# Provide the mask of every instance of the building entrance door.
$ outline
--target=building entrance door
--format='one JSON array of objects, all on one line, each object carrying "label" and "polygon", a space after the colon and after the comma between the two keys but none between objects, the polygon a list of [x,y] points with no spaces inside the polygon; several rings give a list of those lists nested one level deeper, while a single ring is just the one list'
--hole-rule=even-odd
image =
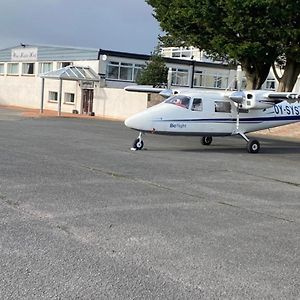
[{"label": "building entrance door", "polygon": [[94,94],[92,89],[82,89],[82,113],[85,114],[92,114],[93,112],[93,96]]}]

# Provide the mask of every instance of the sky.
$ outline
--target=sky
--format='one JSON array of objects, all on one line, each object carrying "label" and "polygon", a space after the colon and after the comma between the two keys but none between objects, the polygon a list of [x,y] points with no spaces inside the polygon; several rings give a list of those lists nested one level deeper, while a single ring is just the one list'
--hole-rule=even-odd
[{"label": "sky", "polygon": [[158,23],[152,15],[153,9],[143,0],[0,0],[0,9],[1,13],[0,24],[0,49],[15,46],[21,44],[70,46],[86,48],[90,48],[146,54],[150,54],[156,46],[158,41],[158,35],[162,33]]}]

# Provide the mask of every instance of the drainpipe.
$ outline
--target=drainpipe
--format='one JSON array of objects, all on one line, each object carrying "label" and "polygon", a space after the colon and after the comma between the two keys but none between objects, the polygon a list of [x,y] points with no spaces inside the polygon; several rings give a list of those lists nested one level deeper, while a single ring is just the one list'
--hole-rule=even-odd
[{"label": "drainpipe", "polygon": [[[190,88],[193,88],[194,86],[194,80],[195,66],[195,62],[196,61],[192,60],[191,72],[190,77],[191,75],[190,80]],[[192,58],[193,60],[193,57]]]},{"label": "drainpipe", "polygon": [[40,113],[43,113],[44,99],[44,92],[45,78],[42,78],[42,82],[41,93],[41,100]]},{"label": "drainpipe", "polygon": [[61,116],[61,106],[62,102],[61,104],[62,100],[62,79],[60,79],[59,92],[58,107],[58,116]]}]

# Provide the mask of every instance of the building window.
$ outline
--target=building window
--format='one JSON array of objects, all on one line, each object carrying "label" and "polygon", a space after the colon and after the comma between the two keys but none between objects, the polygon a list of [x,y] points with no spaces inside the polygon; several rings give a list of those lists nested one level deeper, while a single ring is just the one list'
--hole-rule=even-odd
[{"label": "building window", "polygon": [[73,93],[65,93],[64,95],[64,99],[65,103],[70,103],[74,104],[75,100],[75,94]]},{"label": "building window", "polygon": [[188,70],[184,69],[172,68],[172,85],[184,86],[188,86]]},{"label": "building window", "polygon": [[266,82],[266,89],[269,90],[275,90],[275,79],[267,79]]},{"label": "building window", "polygon": [[181,48],[173,48],[172,51],[172,57],[175,58],[186,58],[190,59],[193,55],[193,49],[191,48],[179,47]]},{"label": "building window", "polygon": [[51,102],[57,102],[58,100],[58,92],[53,91],[49,91],[49,96],[48,100]]},{"label": "building window", "polygon": [[43,63],[39,63],[39,74],[41,74],[49,72],[53,70],[53,63],[49,62],[44,63],[43,61]]},{"label": "building window", "polygon": [[120,79],[126,81],[133,81],[133,64],[127,63],[121,63],[120,68]]},{"label": "building window", "polygon": [[22,74],[25,75],[33,75],[34,73],[34,65],[36,64],[32,63],[23,63],[22,66]]},{"label": "building window", "polygon": [[0,75],[3,75],[5,72],[4,65],[5,67],[4,63],[1,63],[0,66]]},{"label": "building window", "polygon": [[8,63],[7,66],[7,71],[8,75],[19,75],[19,63]]},{"label": "building window", "polygon": [[214,88],[222,88],[222,77],[218,75],[215,75],[214,78]]},{"label": "building window", "polygon": [[195,71],[194,76],[194,87],[203,87],[203,72],[201,71]]},{"label": "building window", "polygon": [[212,88],[225,89],[228,87],[228,76],[221,74],[215,74],[205,73],[207,74],[203,74],[202,83],[202,87]]},{"label": "building window", "polygon": [[136,81],[136,80],[140,75],[143,69],[144,67],[145,69],[145,65],[141,64],[135,64],[134,67],[134,81]]},{"label": "building window", "polygon": [[59,62],[58,65],[58,69],[63,68],[68,66],[72,66],[73,65],[72,62]]},{"label": "building window", "polygon": [[119,79],[119,63],[117,62],[109,62],[108,66],[107,67],[107,78],[110,79]]},{"label": "building window", "polygon": [[141,71],[144,66],[145,65],[139,64],[125,63],[112,61],[108,63],[107,68],[107,79],[119,80],[126,81],[135,81],[137,77]]}]

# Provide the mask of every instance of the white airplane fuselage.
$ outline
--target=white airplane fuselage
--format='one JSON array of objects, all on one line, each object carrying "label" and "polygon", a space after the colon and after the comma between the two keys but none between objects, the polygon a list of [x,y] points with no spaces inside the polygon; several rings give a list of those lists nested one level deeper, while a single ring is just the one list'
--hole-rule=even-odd
[{"label": "white airplane fuselage", "polygon": [[[157,134],[196,136],[220,136],[235,135],[241,132],[246,133],[255,131],[279,126],[300,121],[300,103],[298,102],[291,104],[285,101],[267,108],[261,109],[240,109],[239,114],[234,102],[226,98],[222,92],[202,92],[200,96],[196,93],[186,93],[185,95],[191,99],[187,107],[182,107],[172,103],[168,103],[168,99],[165,101],[133,116],[128,118],[125,122],[126,126],[144,133],[149,132]],[[193,110],[193,103],[194,99],[201,99],[201,103],[202,107],[198,110]]]}]

